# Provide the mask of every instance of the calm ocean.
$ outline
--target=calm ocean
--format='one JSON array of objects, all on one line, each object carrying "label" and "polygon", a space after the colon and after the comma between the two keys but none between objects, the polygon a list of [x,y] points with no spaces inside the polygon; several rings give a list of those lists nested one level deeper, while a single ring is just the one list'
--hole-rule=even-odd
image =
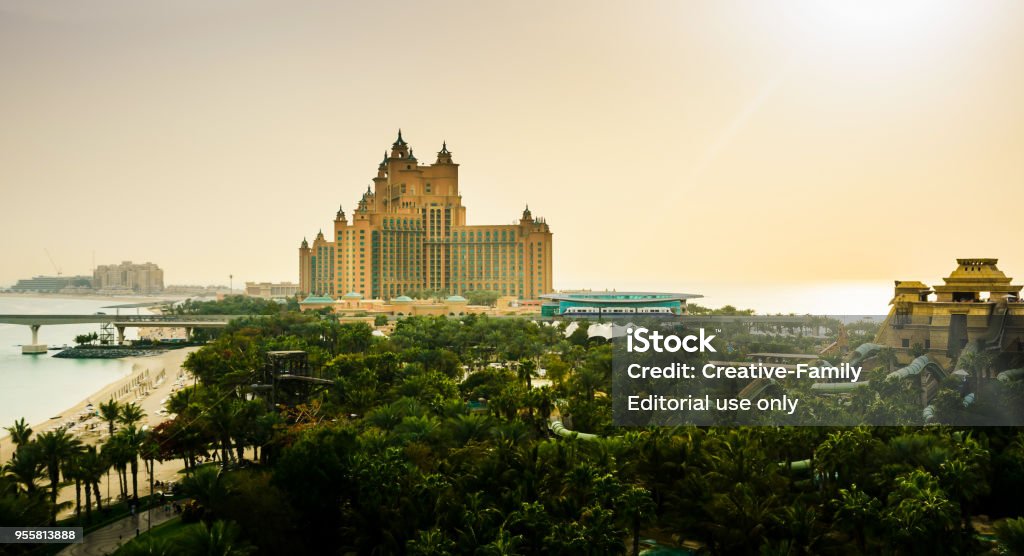
[{"label": "calm ocean", "polygon": [[[23,417],[31,424],[39,423],[59,414],[109,383],[129,374],[132,367],[120,360],[82,360],[53,358],[54,351],[37,355],[22,355],[20,345],[32,341],[28,326],[0,324],[0,427],[10,426],[16,419]],[[115,311],[104,307],[126,302],[111,299],[81,300],[56,298],[0,296],[0,314],[91,314],[101,311],[112,315]],[[49,345],[72,345],[75,335],[100,331],[98,324],[42,326],[38,340]],[[5,436],[7,432],[0,429],[0,436]]]}]

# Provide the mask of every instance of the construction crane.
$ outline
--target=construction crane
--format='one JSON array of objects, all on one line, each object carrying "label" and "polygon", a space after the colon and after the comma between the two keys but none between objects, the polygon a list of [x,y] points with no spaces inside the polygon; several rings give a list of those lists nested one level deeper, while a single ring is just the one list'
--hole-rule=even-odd
[{"label": "construction crane", "polygon": [[57,276],[62,276],[62,272],[61,270],[55,262],[48,250],[44,248],[44,251],[55,270],[57,274]]}]

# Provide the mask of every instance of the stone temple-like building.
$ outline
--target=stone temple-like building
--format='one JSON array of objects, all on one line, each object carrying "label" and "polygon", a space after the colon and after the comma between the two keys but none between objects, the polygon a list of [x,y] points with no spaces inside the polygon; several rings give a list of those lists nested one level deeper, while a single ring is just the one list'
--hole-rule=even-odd
[{"label": "stone temple-like building", "polygon": [[299,290],[303,293],[335,297],[355,293],[367,299],[390,299],[415,290],[434,290],[456,295],[471,291],[487,290],[522,299],[538,299],[540,295],[552,291],[552,234],[544,218],[534,218],[527,206],[517,223],[506,225],[467,225],[459,188],[458,166],[444,142],[433,164],[420,164],[399,130],[397,138],[380,163],[372,183],[359,200],[350,218],[339,207],[330,235],[319,232],[311,243],[304,239],[299,250]]},{"label": "stone temple-like building", "polygon": [[945,367],[950,367],[969,344],[974,343],[976,348],[997,354],[996,369],[1020,364],[1024,350],[1024,305],[1021,301],[1022,285],[1017,285],[997,267],[997,258],[965,258],[957,260],[957,266],[941,285],[930,287],[919,281],[896,281],[892,308],[876,339],[876,343],[893,348],[902,364],[909,362],[918,354],[924,354]]}]

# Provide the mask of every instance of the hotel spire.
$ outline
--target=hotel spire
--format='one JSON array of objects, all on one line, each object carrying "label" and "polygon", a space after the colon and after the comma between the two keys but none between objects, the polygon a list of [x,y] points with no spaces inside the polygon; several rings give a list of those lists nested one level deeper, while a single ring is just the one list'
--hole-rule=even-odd
[{"label": "hotel spire", "polygon": [[446,141],[443,141],[442,148],[437,154],[437,164],[453,164],[452,153],[448,150],[446,145]]},{"label": "hotel spire", "polygon": [[399,129],[397,139],[392,145],[390,157],[393,158],[406,158],[409,152],[409,148],[402,136],[401,128]]}]

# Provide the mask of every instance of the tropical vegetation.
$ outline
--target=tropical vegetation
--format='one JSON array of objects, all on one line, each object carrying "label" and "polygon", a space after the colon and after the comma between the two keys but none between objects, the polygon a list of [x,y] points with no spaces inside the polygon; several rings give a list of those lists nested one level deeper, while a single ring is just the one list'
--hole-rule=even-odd
[{"label": "tropical vegetation", "polygon": [[[128,499],[145,495],[138,483],[139,463],[179,460],[185,472],[180,491],[189,500],[175,535],[140,539],[121,553],[181,554],[183,549],[222,554],[636,554],[645,538],[700,546],[714,554],[975,554],[994,548],[974,530],[978,514],[995,518],[999,547],[1008,553],[1020,549],[1023,529],[1019,493],[1024,492],[1024,434],[1012,428],[898,427],[675,427],[617,428],[611,423],[611,345],[580,326],[471,315],[460,318],[412,317],[399,320],[389,338],[374,336],[368,324],[344,324],[329,316],[279,311],[237,320],[185,362],[197,381],[167,401],[173,418],[150,430],[139,429],[139,408],[111,402],[98,408],[112,434],[100,447],[84,447],[61,429],[36,435],[22,420],[8,428],[17,446],[0,476],[0,525],[53,523],[60,508],[55,492],[65,483],[84,493],[75,506],[84,523],[99,500],[98,481],[109,470],[116,474],[119,493]],[[552,417],[595,438],[553,436],[549,428]],[[285,364],[270,353],[305,352]]]}]

